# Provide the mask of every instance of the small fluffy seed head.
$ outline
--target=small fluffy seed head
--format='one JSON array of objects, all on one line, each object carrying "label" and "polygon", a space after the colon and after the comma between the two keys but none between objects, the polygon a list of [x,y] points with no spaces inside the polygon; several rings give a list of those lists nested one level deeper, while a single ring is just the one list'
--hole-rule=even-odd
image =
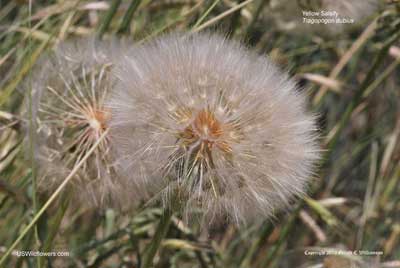
[{"label": "small fluffy seed head", "polygon": [[[32,87],[32,117],[35,118],[33,128],[36,137],[35,144],[35,157],[38,164],[39,174],[38,186],[40,190],[50,192],[56,189],[109,127],[109,122],[111,115],[110,110],[104,106],[115,81],[112,77],[113,59],[117,58],[116,49],[122,49],[118,44],[107,44],[91,39],[85,39],[60,44],[56,48],[41,59],[35,67],[30,81],[26,85]],[[84,164],[70,183],[69,187],[74,194],[74,200],[79,200],[83,204],[99,206],[104,205],[119,206],[124,196],[128,195],[123,181],[117,177],[112,167],[112,155],[113,147],[107,135]],[[27,95],[27,104],[31,97]]]},{"label": "small fluffy seed head", "polygon": [[315,162],[319,155],[316,139],[314,117],[306,113],[305,97],[296,87],[295,83],[273,65],[268,58],[256,55],[237,43],[212,34],[168,35],[133,49],[125,57],[116,71],[119,82],[109,104],[112,115],[111,121],[113,142],[117,144],[120,166],[136,183],[146,185],[147,189],[162,190],[166,205],[177,202],[184,210],[185,215],[193,215],[199,210],[207,220],[227,217],[238,223],[245,222],[259,216],[269,216],[278,208],[287,207],[294,198],[304,193]]}]

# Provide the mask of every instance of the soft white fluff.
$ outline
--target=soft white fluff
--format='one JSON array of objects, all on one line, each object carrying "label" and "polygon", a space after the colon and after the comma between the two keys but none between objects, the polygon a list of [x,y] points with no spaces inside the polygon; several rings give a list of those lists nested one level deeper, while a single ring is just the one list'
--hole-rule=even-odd
[{"label": "soft white fluff", "polygon": [[[93,39],[80,39],[70,42],[62,43],[46,55],[42,57],[34,69],[31,81],[27,86],[32,86],[32,95],[33,117],[35,121],[36,140],[35,145],[36,149],[35,156],[38,163],[39,177],[38,183],[40,190],[50,192],[60,185],[67,176],[108,127],[110,112],[103,106],[115,82],[111,73],[113,66],[112,59],[117,58],[117,50],[121,47],[115,43],[116,47]],[[72,199],[80,201],[80,205],[119,205],[125,191],[123,181],[117,177],[111,166],[112,162],[111,152],[113,148],[108,137],[102,141],[71,182],[70,188],[74,194]]]},{"label": "soft white fluff", "polygon": [[164,192],[165,205],[179,204],[189,216],[200,210],[209,222],[227,216],[238,224],[259,216],[271,216],[276,208],[288,207],[291,200],[305,192],[307,182],[311,179],[313,166],[319,156],[316,138],[315,118],[306,112],[305,96],[298,90],[295,83],[284,73],[276,68],[268,58],[254,54],[238,43],[212,34],[180,35],[175,34],[162,37],[131,50],[115,69],[118,83],[109,105],[112,112],[111,124],[113,141],[118,151],[120,170],[138,184],[144,184],[147,190]]}]

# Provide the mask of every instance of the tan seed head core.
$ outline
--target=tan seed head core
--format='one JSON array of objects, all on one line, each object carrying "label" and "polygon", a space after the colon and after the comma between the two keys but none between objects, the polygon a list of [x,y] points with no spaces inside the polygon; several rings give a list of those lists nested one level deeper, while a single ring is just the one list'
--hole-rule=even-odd
[{"label": "tan seed head core", "polygon": [[228,153],[232,150],[228,143],[221,138],[223,135],[225,126],[218,121],[213,112],[207,109],[202,109],[197,113],[192,122],[181,134],[180,137],[182,141],[183,146],[199,145],[200,151],[199,149],[198,157],[205,156],[204,153],[208,154],[214,147],[217,148],[225,153]]}]

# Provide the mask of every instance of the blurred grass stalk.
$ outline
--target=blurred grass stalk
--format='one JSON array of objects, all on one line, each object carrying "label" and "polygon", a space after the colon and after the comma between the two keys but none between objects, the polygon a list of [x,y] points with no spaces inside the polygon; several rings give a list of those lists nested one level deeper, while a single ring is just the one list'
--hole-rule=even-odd
[{"label": "blurred grass stalk", "polygon": [[233,13],[247,5],[254,1],[255,0],[248,0],[236,5],[220,14],[213,18],[207,21],[202,24],[198,25],[197,27],[193,27],[192,31],[193,33],[198,32],[214,24],[220,20]]},{"label": "blurred grass stalk", "polygon": [[106,32],[109,27],[110,24],[118,9],[119,5],[120,5],[122,0],[113,0],[109,9],[104,18],[104,19],[100,25],[97,35],[100,38],[102,38],[103,34]]},{"label": "blurred grass stalk", "polygon": [[141,0],[131,0],[131,2],[126,13],[125,14],[120,25],[119,30],[118,28],[118,33],[122,34],[123,33],[127,33],[129,32],[130,24],[133,18],[133,16],[135,12],[138,8],[141,3]]},{"label": "blurred grass stalk", "polygon": [[[37,172],[35,160],[35,155],[36,125],[35,123],[37,118],[33,118],[33,105],[32,103],[33,99],[32,82],[30,74],[31,74],[28,70],[28,97],[29,95],[28,102],[29,130],[29,147],[32,183],[31,182],[32,188],[33,214],[37,214],[39,209],[38,210],[39,204],[37,190]],[[38,225],[35,225],[35,229],[34,231],[35,235],[35,239],[38,247],[42,246],[39,234],[39,229]],[[29,47],[28,54],[31,55],[31,49],[33,44],[32,39],[32,35],[29,35],[28,40]],[[29,0],[29,6],[28,10],[29,18],[33,17],[32,16],[32,0]],[[40,257],[36,259],[37,261],[37,266],[40,268],[42,267],[42,258]],[[29,29],[32,29],[31,20],[29,20],[28,25]]]},{"label": "blurred grass stalk", "polygon": [[196,22],[193,26],[193,28],[197,28],[203,21],[214,8],[220,1],[221,0],[214,0],[214,1],[209,7]]},{"label": "blurred grass stalk", "polygon": [[165,208],[162,214],[155,233],[153,238],[149,245],[146,248],[143,254],[142,263],[140,267],[143,268],[148,268],[153,267],[153,260],[160,246],[162,241],[165,237],[168,231],[171,222],[171,218],[173,213],[171,209],[172,208]]}]

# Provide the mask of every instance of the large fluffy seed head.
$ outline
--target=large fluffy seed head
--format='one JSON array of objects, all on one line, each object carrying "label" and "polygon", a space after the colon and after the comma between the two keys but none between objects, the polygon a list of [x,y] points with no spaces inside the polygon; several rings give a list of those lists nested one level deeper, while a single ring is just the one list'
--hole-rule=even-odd
[{"label": "large fluffy seed head", "polygon": [[[50,192],[60,185],[67,176],[109,127],[111,113],[104,105],[115,82],[112,78],[111,71],[113,64],[111,60],[116,55],[111,44],[105,44],[98,41],[85,39],[61,44],[38,62],[32,75],[30,85],[32,89],[32,101],[34,124],[37,139],[35,156],[39,167],[39,189]],[[75,200],[85,201],[90,205],[115,205],[125,193],[122,181],[115,175],[112,166],[111,152],[113,148],[107,135],[82,167],[71,182]]]},{"label": "large fluffy seed head", "polygon": [[268,58],[254,54],[239,44],[211,34],[197,34],[192,36],[173,35],[165,36],[131,50],[117,69],[118,85],[110,103],[113,137],[118,149],[119,163],[132,180],[146,184],[148,189],[163,189],[167,196],[164,200],[177,200],[189,215],[201,210],[208,218],[226,216],[237,222],[242,222],[260,215],[271,215],[275,209],[287,206],[293,198],[304,193],[306,185],[310,179],[314,162],[318,158],[314,118],[306,113],[305,98],[296,87],[295,83],[273,65]]}]

